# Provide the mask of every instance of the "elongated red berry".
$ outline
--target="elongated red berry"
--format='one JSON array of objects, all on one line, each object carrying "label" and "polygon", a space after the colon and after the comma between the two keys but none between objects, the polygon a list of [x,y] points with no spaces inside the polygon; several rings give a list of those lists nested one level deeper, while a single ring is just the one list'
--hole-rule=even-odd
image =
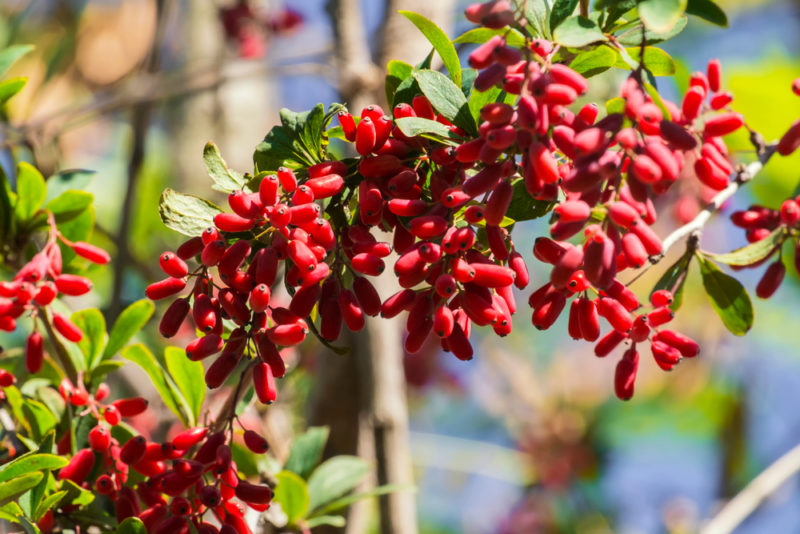
[{"label": "elongated red berry", "polygon": [[94,245],[81,241],[73,243],[73,249],[76,254],[96,264],[104,265],[110,261],[110,255],[104,250]]},{"label": "elongated red berry", "polygon": [[759,298],[765,299],[771,297],[781,284],[785,275],[786,269],[782,260],[780,258],[770,264],[764,273],[756,288],[756,293]]},{"label": "elongated red berry", "polygon": [[42,368],[44,352],[43,345],[43,336],[38,331],[34,331],[27,337],[25,356],[25,362],[26,368],[29,373],[35,374]]},{"label": "elongated red berry", "polygon": [[245,444],[251,451],[257,454],[263,454],[269,450],[269,443],[259,434],[252,430],[246,430],[243,436]]},{"label": "elongated red berry", "polygon": [[58,478],[63,480],[67,479],[78,484],[83,483],[88,476],[94,464],[95,456],[91,449],[87,448],[78,451],[70,460],[68,464],[59,471]]},{"label": "elongated red berry", "polygon": [[254,366],[253,380],[254,386],[258,399],[264,404],[270,404],[276,400],[277,396],[277,392],[273,375],[270,366],[263,362],[259,362]]},{"label": "elongated red berry", "polygon": [[83,337],[83,333],[78,326],[73,323],[65,316],[59,313],[53,313],[53,325],[58,332],[65,338],[70,341],[76,343],[80,341]]},{"label": "elongated red berry", "polygon": [[627,350],[622,358],[618,363],[615,372],[614,384],[615,388],[615,393],[620,400],[629,400],[634,395],[634,385],[638,368],[639,355],[634,346]]}]

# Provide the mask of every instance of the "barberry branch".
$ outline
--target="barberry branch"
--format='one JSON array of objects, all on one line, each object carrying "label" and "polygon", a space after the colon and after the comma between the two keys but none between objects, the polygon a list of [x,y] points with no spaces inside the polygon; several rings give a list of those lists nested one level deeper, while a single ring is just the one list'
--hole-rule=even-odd
[{"label": "barberry branch", "polygon": [[775,144],[756,146],[759,155],[757,160],[745,166],[740,166],[734,172],[733,180],[727,187],[719,192],[693,220],[675,230],[662,241],[662,253],[650,256],[649,260],[651,264],[655,264],[662,260],[669,249],[682,239],[687,236],[701,232],[703,228],[713,214],[717,211],[745,184],[754,178],[763,168],[775,152]]},{"label": "barberry branch", "polygon": [[728,502],[715,517],[710,520],[700,532],[700,534],[727,534],[731,532],[759,507],[770,495],[776,491],[786,482],[800,471],[800,445],[796,445],[757,476],[741,491]]},{"label": "barberry branch", "polygon": [[78,379],[78,373],[74,363],[56,334],[51,323],[49,312],[47,307],[40,307],[38,311],[38,317],[44,326],[53,347],[55,351],[55,355],[66,375],[73,384],[77,383]]}]

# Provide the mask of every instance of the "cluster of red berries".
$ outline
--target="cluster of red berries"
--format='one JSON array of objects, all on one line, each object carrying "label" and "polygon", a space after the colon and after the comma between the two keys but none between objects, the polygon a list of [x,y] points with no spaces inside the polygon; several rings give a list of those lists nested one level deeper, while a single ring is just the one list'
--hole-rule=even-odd
[{"label": "cluster of red berries", "polygon": [[[51,320],[54,328],[65,340],[76,343],[84,337],[82,331],[64,315],[50,310],[50,305],[59,295],[76,296],[87,294],[92,288],[91,282],[83,276],[62,272],[62,257],[58,241],[71,248],[77,255],[97,264],[106,264],[110,259],[108,253],[93,245],[83,242],[70,242],[58,232],[54,220],[50,217],[50,231],[49,238],[43,248],[18,270],[12,280],[0,282],[0,331],[13,332],[16,328],[18,318],[26,314],[34,319]],[[34,331],[29,335],[26,346],[25,362],[28,372],[35,373],[41,369],[44,356],[44,342],[42,334],[38,330],[38,322],[34,321]],[[0,387],[11,385],[14,380],[6,371],[0,374]]]},{"label": "cluster of red berries", "polygon": [[245,59],[253,59],[262,57],[266,52],[268,35],[281,35],[291,33],[301,26],[304,20],[302,14],[292,8],[283,8],[276,12],[261,13],[254,9],[248,0],[238,0],[234,5],[220,9],[219,15],[226,37],[237,45],[239,56]]},{"label": "cluster of red berries", "polygon": [[[240,478],[231,454],[232,435],[224,432],[210,433],[207,427],[189,428],[163,443],[151,442],[139,434],[122,443],[113,437],[110,428],[117,425],[123,418],[136,416],[144,412],[148,404],[144,398],[138,397],[117,400],[108,404],[103,403],[109,393],[108,387],[102,383],[94,395],[90,395],[80,382],[77,388],[65,378],[59,389],[65,401],[84,410],[81,415],[94,417],[97,423],[88,433],[88,446],[77,451],[58,474],[58,479],[67,479],[88,489],[94,488],[98,494],[108,496],[113,502],[117,520],[121,522],[128,517],[139,517],[151,533],[190,532],[192,524],[195,531],[205,533],[223,532],[252,533],[243,517],[245,511],[240,502],[260,511],[267,509],[273,497],[270,486],[254,484]],[[269,448],[265,439],[254,431],[245,429],[242,442],[254,453],[264,454]],[[58,454],[68,454],[71,444],[67,431],[58,444]],[[128,483],[131,468],[145,480],[132,485]],[[203,520],[210,511],[221,528]],[[51,515],[45,522],[54,520]]]}]

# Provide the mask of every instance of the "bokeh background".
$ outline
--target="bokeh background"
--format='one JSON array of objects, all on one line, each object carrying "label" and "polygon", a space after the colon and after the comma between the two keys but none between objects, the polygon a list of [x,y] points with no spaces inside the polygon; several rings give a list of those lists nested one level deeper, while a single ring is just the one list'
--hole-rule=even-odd
[{"label": "bokeh background", "polygon": [[[590,346],[569,340],[563,320],[546,333],[534,330],[522,305],[512,334],[500,342],[479,329],[474,360],[466,364],[438,351],[435,344],[404,359],[408,404],[410,453],[416,481],[419,531],[426,534],[621,533],[692,533],[755,475],[800,442],[800,338],[797,276],[793,274],[770,301],[754,300],[756,319],[752,332],[741,340],[727,333],[709,305],[693,271],[676,326],[702,343],[702,355],[665,374],[644,357],[634,399],[623,404],[612,395],[613,360],[595,358]],[[353,94],[340,61],[342,43],[325,0],[255,1],[246,17],[223,0],[5,0],[0,3],[0,44],[33,43],[37,49],[15,65],[12,74],[30,76],[29,86],[4,109],[7,122],[0,133],[0,162],[7,163],[11,152],[36,162],[46,175],[73,168],[72,180],[96,195],[97,243],[111,250],[115,267],[94,272],[94,300],[75,304],[100,306],[110,317],[143,294],[144,285],[158,278],[156,256],[181,241],[159,221],[158,197],[165,186],[212,198],[201,157],[204,143],[213,139],[232,169],[252,170],[252,150],[276,121],[280,107],[302,110]],[[663,46],[678,63],[677,80],[659,79],[662,94],[674,100],[691,71],[702,70],[712,56],[722,59],[725,84],[735,95],[733,107],[769,140],[778,137],[800,112],[800,101],[788,88],[800,71],[800,4],[787,0],[722,0],[731,27],[723,30],[691,17],[686,30]],[[361,22],[351,18],[348,27],[366,42],[360,84],[380,82],[388,53],[415,64],[423,59],[428,46],[409,22],[392,15],[398,8],[424,12],[454,36],[469,28],[461,0],[360,1]],[[309,421],[318,421],[319,369],[337,355],[310,341],[289,356],[297,364],[282,385],[281,402],[265,411],[250,410],[248,417],[267,428],[278,456]],[[800,533],[800,486],[794,477],[738,528],[736,533]],[[757,201],[776,208],[800,182],[797,158],[775,162],[724,211],[729,212]],[[701,246],[718,253],[744,245],[744,235],[720,217],[707,228]],[[611,98],[626,72],[604,73],[590,97],[599,101]],[[518,226],[514,242],[529,255],[534,236],[546,230],[545,220]],[[137,426],[155,435],[169,431],[170,416],[163,410]],[[350,532],[379,532],[372,503],[351,526]],[[637,280],[633,288],[645,296],[667,262]],[[116,386],[152,393],[132,370]],[[657,229],[666,232],[677,223],[665,206]],[[732,138],[731,150],[750,159],[746,139]],[[738,273],[748,290],[755,286],[761,271]],[[141,338],[154,346],[164,345],[154,331],[145,330]],[[545,270],[533,268],[533,287],[546,278]]]}]

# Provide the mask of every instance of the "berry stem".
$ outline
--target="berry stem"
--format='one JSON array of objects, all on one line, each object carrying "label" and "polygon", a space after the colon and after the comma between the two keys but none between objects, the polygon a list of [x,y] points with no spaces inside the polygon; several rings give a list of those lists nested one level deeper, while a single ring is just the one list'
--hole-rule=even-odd
[{"label": "berry stem", "polygon": [[66,349],[56,335],[51,323],[50,316],[46,307],[38,307],[38,316],[43,324],[53,346],[58,360],[65,373],[71,382],[76,383],[78,379],[78,373],[76,368]]},{"label": "berry stem", "polygon": [[775,143],[762,147],[757,146],[759,154],[758,160],[753,162],[734,171],[733,179],[727,187],[714,196],[705,208],[690,222],[676,229],[663,240],[661,253],[651,256],[649,260],[651,264],[655,264],[662,260],[669,249],[684,237],[695,233],[699,234],[712,215],[717,211],[738,191],[740,187],[754,178],[763,168],[775,152]]}]

